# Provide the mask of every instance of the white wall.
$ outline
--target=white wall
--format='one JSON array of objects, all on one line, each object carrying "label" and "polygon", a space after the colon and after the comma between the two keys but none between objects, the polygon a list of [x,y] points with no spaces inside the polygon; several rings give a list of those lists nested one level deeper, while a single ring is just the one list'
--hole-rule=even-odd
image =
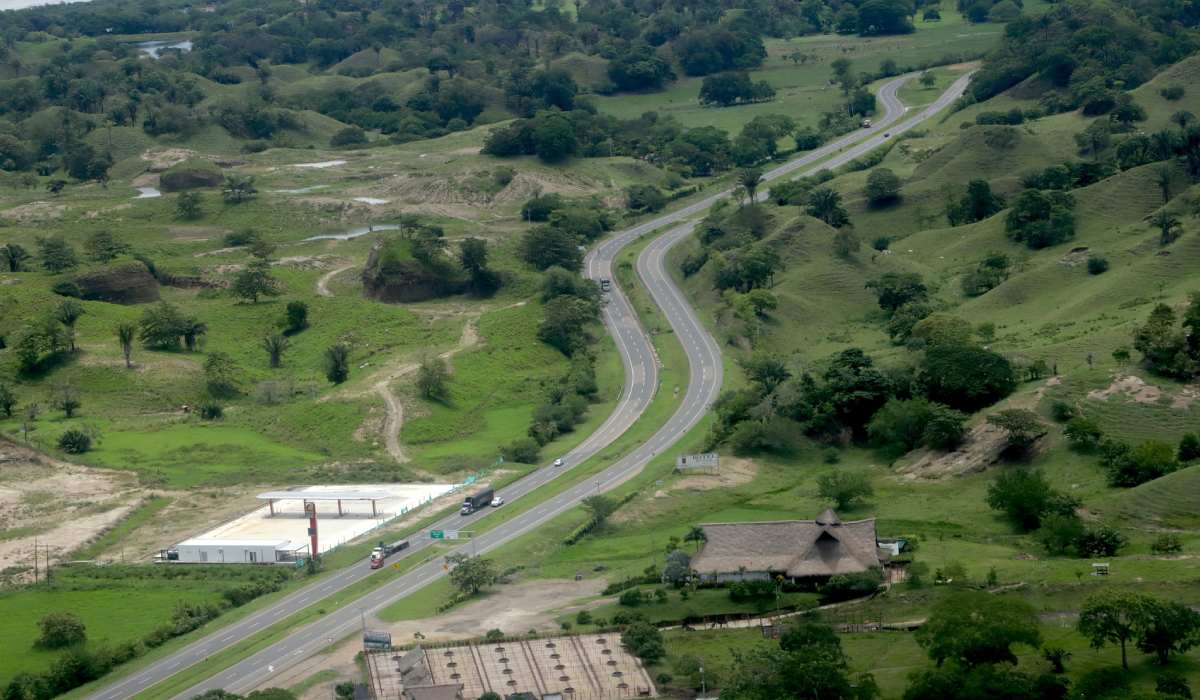
[{"label": "white wall", "polygon": [[179,554],[179,561],[185,563],[274,563],[276,560],[275,545],[213,544],[181,544],[177,547]]}]

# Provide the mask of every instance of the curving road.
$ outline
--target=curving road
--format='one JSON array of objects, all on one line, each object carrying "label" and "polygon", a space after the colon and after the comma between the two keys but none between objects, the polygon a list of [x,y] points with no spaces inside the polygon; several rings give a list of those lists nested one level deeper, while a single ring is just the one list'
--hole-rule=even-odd
[{"label": "curving road", "polygon": [[[473,539],[469,547],[472,552],[483,554],[532,531],[575,506],[586,496],[611,489],[636,475],[649,460],[675,443],[700,421],[721,388],[722,366],[719,348],[673,282],[664,262],[667,252],[690,234],[696,223],[687,222],[733,192],[726,189],[680,209],[611,236],[595,247],[585,259],[586,275],[593,279],[614,279],[613,266],[620,250],[647,233],[678,224],[649,243],[637,259],[637,272],[685,350],[690,365],[687,392],[672,417],[646,441],[600,473],[553,496]],[[285,638],[218,672],[176,697],[185,698],[219,687],[238,693],[269,684],[274,675],[360,628],[362,615],[374,613],[446,575],[440,557],[420,565],[344,607],[290,632]],[[658,388],[658,361],[649,339],[624,293],[614,284],[604,309],[604,321],[624,362],[625,380],[619,403],[603,424],[565,457],[566,468],[544,466],[498,492],[510,504],[608,447],[642,416]],[[89,695],[94,700],[121,700],[140,693],[233,644],[371,575],[366,560],[312,583],[256,613],[216,631],[126,677]],[[886,113],[870,131],[857,131],[764,174],[765,181],[779,178],[826,159],[820,168],[833,168],[862,155],[883,142],[887,133],[895,136],[927,119],[962,95],[970,76],[961,77],[936,101],[914,117],[893,127],[908,112],[896,95],[911,74],[884,83],[878,94]],[[430,529],[465,530],[490,513],[486,510],[470,516],[451,515]],[[421,556],[431,542],[415,534],[405,557]]]}]

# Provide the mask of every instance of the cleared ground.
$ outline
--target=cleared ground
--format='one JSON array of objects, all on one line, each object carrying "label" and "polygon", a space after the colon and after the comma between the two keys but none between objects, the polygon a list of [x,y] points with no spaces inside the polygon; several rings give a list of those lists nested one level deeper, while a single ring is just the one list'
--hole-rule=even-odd
[{"label": "cleared ground", "polygon": [[[387,484],[381,485],[331,486],[309,486],[295,490],[298,499],[304,494],[318,494],[334,492],[388,492],[393,496],[377,501],[373,514],[371,501],[344,500],[341,504],[341,515],[336,501],[317,501],[319,543],[320,553],[326,552],[375,529],[453,490],[455,486],[443,484]],[[265,506],[198,536],[197,539],[220,540],[289,540],[295,543],[307,542],[308,522],[304,513],[302,500],[281,500],[274,503],[274,515],[270,506]]]}]

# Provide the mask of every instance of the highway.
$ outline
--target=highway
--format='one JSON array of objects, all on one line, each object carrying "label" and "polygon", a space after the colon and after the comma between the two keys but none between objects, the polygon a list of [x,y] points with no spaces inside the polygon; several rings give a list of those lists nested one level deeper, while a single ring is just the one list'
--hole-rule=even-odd
[{"label": "highway", "polygon": [[[725,190],[603,239],[585,258],[585,275],[614,281],[603,312],[605,326],[615,342],[626,372],[619,403],[601,426],[564,457],[565,467],[546,465],[498,491],[511,508],[522,497],[607,448],[642,416],[658,389],[658,361],[650,341],[623,291],[618,286],[612,268],[621,249],[649,233],[669,228],[645,247],[637,260],[636,271],[685,350],[690,365],[687,392],[670,419],[648,439],[602,472],[554,495],[525,512],[473,538],[464,551],[484,554],[532,531],[579,504],[584,497],[613,488],[636,475],[650,459],[671,447],[704,417],[721,388],[722,366],[719,348],[674,283],[664,261],[668,250],[691,234],[695,218],[733,191]],[[360,628],[363,615],[368,616],[446,575],[441,556],[421,564],[345,606],[289,632],[287,636],[213,675],[175,697],[187,699],[216,687],[239,693],[270,685],[273,676]],[[313,582],[237,622],[221,628],[87,696],[96,700],[121,700],[132,697],[223,650],[373,574],[365,560]],[[872,129],[856,131],[764,174],[767,181],[795,173],[822,160],[829,159],[804,174],[838,166],[864,154],[891,138],[918,125],[954,101],[965,89],[969,76],[960,78],[932,104],[900,124],[907,111],[896,94],[911,74],[886,82],[877,93],[885,112]],[[429,529],[465,530],[490,513],[488,509],[469,516],[450,515]],[[427,530],[415,535],[404,557],[424,557],[430,544]]]}]

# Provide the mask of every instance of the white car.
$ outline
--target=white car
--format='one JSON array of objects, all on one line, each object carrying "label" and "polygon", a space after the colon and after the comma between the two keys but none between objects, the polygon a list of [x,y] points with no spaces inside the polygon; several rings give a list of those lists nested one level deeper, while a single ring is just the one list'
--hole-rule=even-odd
[{"label": "white car", "polygon": [[562,458],[556,458],[553,463],[553,466],[557,467],[561,467],[565,464]]},{"label": "white car", "polygon": [[499,496],[495,496],[490,503],[491,507],[501,507],[504,503],[504,499]]}]

